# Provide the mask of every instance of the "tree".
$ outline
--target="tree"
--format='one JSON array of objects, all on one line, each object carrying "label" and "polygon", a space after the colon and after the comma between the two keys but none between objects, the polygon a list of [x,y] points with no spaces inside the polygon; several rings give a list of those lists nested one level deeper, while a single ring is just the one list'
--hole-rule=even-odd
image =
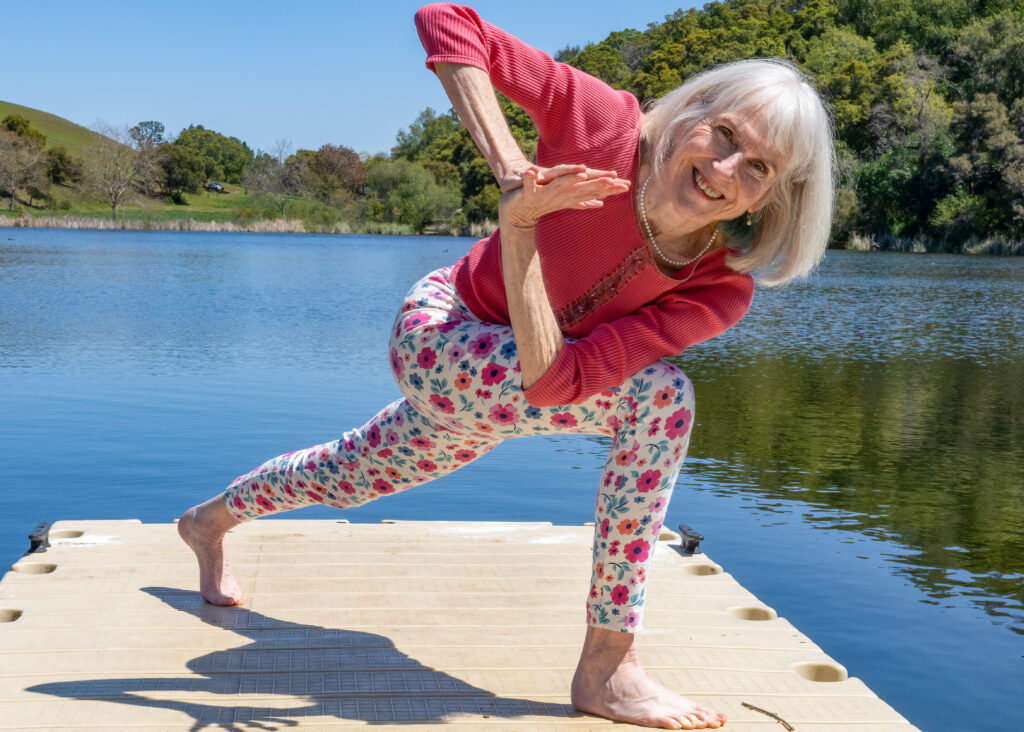
[{"label": "tree", "polygon": [[253,200],[269,202],[284,217],[288,203],[302,195],[302,164],[300,158],[288,154],[290,150],[290,142],[280,138],[275,144],[272,153],[258,152],[252,161],[247,165],[243,182]]},{"label": "tree", "polygon": [[366,178],[365,166],[357,153],[348,147],[326,144],[303,159],[308,172],[307,185],[311,193],[324,202],[328,202],[336,191],[342,190],[354,193],[364,185]]},{"label": "tree", "polygon": [[46,143],[46,139],[45,135],[31,127],[29,120],[20,115],[15,114],[11,114],[0,120],[0,128],[6,129],[20,137],[33,140],[38,143],[40,148],[45,147]]},{"label": "tree", "polygon": [[241,183],[247,165],[253,158],[253,152],[245,143],[234,137],[228,137],[199,125],[194,125],[183,130],[172,144],[177,146],[195,150],[204,160],[204,172],[206,179],[236,183]]},{"label": "tree", "polygon": [[165,144],[158,148],[160,155],[159,162],[164,193],[179,204],[185,204],[184,193],[198,193],[205,182],[205,160],[197,150],[191,148],[176,146],[172,144]]},{"label": "tree", "polygon": [[47,176],[52,183],[59,185],[81,182],[83,172],[81,160],[73,157],[64,146],[56,146],[46,150],[47,159],[46,163],[47,169]]},{"label": "tree", "polygon": [[89,190],[111,207],[111,220],[116,220],[117,208],[133,198],[134,187],[138,180],[138,152],[128,145],[130,139],[127,134],[113,128],[106,127],[101,130],[101,135],[94,144],[85,150],[84,163],[86,185]]},{"label": "tree", "polygon": [[417,233],[421,233],[436,220],[451,216],[459,206],[461,197],[457,188],[452,184],[440,185],[422,164],[401,159],[393,160],[378,158],[373,160],[368,170],[368,185],[376,194],[380,207],[380,214],[386,220],[410,225]]},{"label": "tree", "polygon": [[167,151],[164,136],[165,129],[162,123],[150,120],[141,122],[127,131],[137,153],[138,185],[142,193],[149,197],[155,196],[160,189],[165,172],[163,161]]},{"label": "tree", "polygon": [[35,137],[21,136],[4,127],[0,132],[0,192],[5,192],[10,196],[9,209],[14,211],[16,191],[20,188],[32,187],[37,190],[44,185],[45,157],[42,146]]}]

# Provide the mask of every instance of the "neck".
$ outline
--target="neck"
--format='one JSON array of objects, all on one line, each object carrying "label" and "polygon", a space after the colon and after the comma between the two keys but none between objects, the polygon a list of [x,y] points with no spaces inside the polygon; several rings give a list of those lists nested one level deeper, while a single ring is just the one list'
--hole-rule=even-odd
[{"label": "neck", "polygon": [[650,166],[645,165],[640,168],[638,179],[640,182],[636,189],[635,207],[646,238],[654,240],[652,252],[670,264],[701,256],[714,249],[718,243],[717,227],[719,222],[711,222],[696,229],[688,229],[686,221],[680,221],[675,227],[666,227],[663,220],[657,216],[657,207],[651,205],[651,193],[656,182],[650,173]]}]

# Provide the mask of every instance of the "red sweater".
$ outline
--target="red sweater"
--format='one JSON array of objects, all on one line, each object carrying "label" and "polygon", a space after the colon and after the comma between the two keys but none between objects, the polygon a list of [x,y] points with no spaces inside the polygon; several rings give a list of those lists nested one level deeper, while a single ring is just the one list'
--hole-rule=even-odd
[{"label": "red sweater", "polygon": [[[659,270],[642,235],[630,194],[607,199],[602,208],[589,211],[559,211],[545,216],[537,227],[537,244],[547,296],[567,341],[543,377],[523,394],[536,407],[579,402],[620,383],[660,358],[679,354],[689,346],[718,335],[740,320],[749,308],[753,293],[752,278],[726,267],[727,249],[716,250],[669,278]],[[641,114],[636,98],[627,92],[616,91],[599,80],[551,58],[483,20],[469,7],[434,3],[418,10],[415,22],[432,71],[434,62],[469,64],[485,70],[495,88],[521,106],[530,116],[539,131],[537,159],[543,167],[569,163],[616,171],[636,184]],[[452,270],[455,287],[472,312],[486,322],[510,324],[501,266],[500,231],[476,243]]]}]

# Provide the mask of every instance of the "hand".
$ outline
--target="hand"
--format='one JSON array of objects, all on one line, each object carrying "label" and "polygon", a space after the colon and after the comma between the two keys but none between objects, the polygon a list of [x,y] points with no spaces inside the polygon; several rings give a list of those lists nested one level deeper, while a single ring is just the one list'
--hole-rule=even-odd
[{"label": "hand", "polygon": [[523,173],[523,187],[503,194],[499,206],[499,226],[507,231],[509,227],[524,228],[533,228],[543,215],[559,210],[584,210],[602,207],[604,198],[624,193],[630,189],[630,181],[618,178],[616,172],[591,169],[583,165],[560,165],[550,168],[530,167]]}]

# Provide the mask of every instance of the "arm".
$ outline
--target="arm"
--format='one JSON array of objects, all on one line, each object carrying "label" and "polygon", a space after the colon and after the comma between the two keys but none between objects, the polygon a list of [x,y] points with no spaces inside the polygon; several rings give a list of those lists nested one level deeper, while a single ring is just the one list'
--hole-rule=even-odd
[{"label": "arm", "polygon": [[740,320],[749,308],[753,294],[753,281],[749,275],[737,273],[721,265],[684,291],[671,291],[632,314],[597,326],[586,337],[565,342],[540,379],[532,383],[524,394],[528,402],[536,406],[548,406],[580,402],[606,389],[619,386],[625,379],[662,358],[678,355],[690,346],[720,334]]},{"label": "arm", "polygon": [[629,191],[629,182],[602,171],[589,170],[582,166],[561,166],[548,172],[549,182],[543,185],[538,182],[538,169],[534,166],[525,172],[523,188],[504,195],[499,206],[503,274],[510,318],[518,350],[523,388],[528,389],[540,380],[559,354],[565,343],[547,297],[536,247],[536,224],[545,213],[568,208],[583,210],[602,207],[602,198]]},{"label": "arm", "polygon": [[[619,138],[626,131],[632,131],[639,114],[637,100],[626,92],[613,90],[601,81],[567,65],[555,62],[550,56],[484,21],[470,8],[447,4],[435,4],[422,7],[415,16],[418,33],[428,56],[426,65],[440,75],[443,64],[474,66],[486,74],[473,84],[481,85],[474,94],[487,90],[494,104],[492,85],[523,108],[536,124],[542,143],[549,148],[563,151],[569,160],[581,159],[577,154]],[[509,152],[505,141],[494,151],[508,156],[499,167],[521,165],[522,152]],[[496,139],[509,134],[499,107],[497,115],[504,130],[488,129],[485,134]],[[460,104],[445,85],[456,111],[462,116]],[[490,116],[480,121],[487,125]],[[472,123],[463,118],[468,127]]]},{"label": "arm", "polygon": [[437,62],[435,66],[435,71],[456,112],[493,172],[502,192],[506,192],[521,186],[524,172],[532,163],[525,157],[509,129],[486,72],[472,65]]}]

